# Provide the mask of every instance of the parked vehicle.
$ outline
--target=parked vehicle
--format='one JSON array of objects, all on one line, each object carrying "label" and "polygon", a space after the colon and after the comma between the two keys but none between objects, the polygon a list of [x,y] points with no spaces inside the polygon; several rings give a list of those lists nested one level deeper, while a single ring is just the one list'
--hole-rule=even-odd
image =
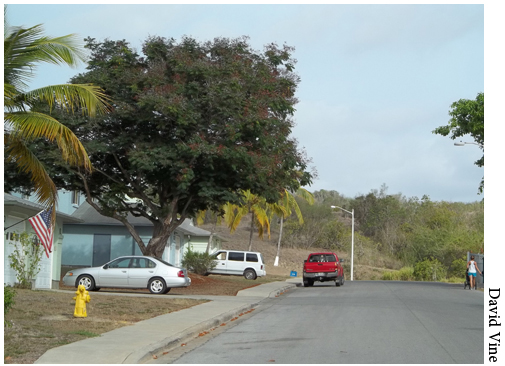
[{"label": "parked vehicle", "polygon": [[176,267],[162,260],[156,258],[145,256],[122,256],[111,261],[99,267],[83,268],[74,270],[67,272],[63,278],[63,283],[68,286],[76,286],[83,285],[88,291],[97,291],[101,288],[124,288],[137,289],[148,288],[151,293],[156,294],[164,294],[170,291],[171,288],[186,287],[191,284],[191,280],[187,275],[187,270]]},{"label": "parked vehicle", "polygon": [[255,252],[232,250],[220,250],[212,254],[217,263],[216,267],[207,273],[210,274],[236,275],[243,276],[249,280],[254,280],[258,277],[266,276],[266,269],[263,258],[261,253]]},{"label": "parked vehicle", "polygon": [[344,284],[345,279],[342,264],[345,260],[340,260],[336,254],[332,252],[322,252],[318,253],[313,253],[309,254],[308,259],[304,260],[303,273],[303,281],[304,287],[313,286],[315,280],[321,282],[330,281],[334,281],[336,286],[340,286]]}]

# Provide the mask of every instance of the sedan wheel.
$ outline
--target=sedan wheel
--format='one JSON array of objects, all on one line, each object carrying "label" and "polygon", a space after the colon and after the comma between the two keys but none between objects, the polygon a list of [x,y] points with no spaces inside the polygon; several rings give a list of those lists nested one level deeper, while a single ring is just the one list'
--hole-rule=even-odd
[{"label": "sedan wheel", "polygon": [[167,292],[167,288],[165,282],[161,279],[159,278],[155,278],[150,280],[148,285],[149,291],[153,294],[163,294]]},{"label": "sedan wheel", "polygon": [[95,288],[95,282],[93,277],[88,275],[81,275],[77,280],[77,288],[79,285],[83,285],[87,291],[93,291]]}]

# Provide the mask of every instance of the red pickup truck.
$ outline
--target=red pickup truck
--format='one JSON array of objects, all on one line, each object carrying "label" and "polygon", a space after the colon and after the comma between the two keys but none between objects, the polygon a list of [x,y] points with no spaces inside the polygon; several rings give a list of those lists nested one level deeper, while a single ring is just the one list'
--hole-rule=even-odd
[{"label": "red pickup truck", "polygon": [[344,260],[339,260],[338,256],[332,252],[322,252],[318,253],[313,253],[309,254],[308,259],[304,260],[303,273],[303,281],[304,287],[313,286],[315,280],[321,282],[330,281],[334,281],[336,286],[340,286],[344,284],[344,274],[342,264]]}]

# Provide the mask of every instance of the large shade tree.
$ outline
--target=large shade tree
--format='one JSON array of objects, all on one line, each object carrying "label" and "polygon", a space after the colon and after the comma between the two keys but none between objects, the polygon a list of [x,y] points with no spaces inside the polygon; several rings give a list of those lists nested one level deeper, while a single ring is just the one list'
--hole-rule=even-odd
[{"label": "large shade tree", "polygon": [[[38,63],[65,64],[74,67],[84,60],[83,48],[78,44],[75,34],[53,38],[44,36],[42,24],[27,28],[9,26],[6,19],[6,8],[4,8],[4,144],[6,165],[13,164],[17,166],[17,171],[10,171],[11,176],[15,175],[21,179],[30,180],[39,202],[47,206],[54,206],[57,201],[57,189],[36,151],[30,149],[30,142],[40,137],[56,143],[64,160],[69,164],[82,167],[86,171],[91,171],[92,166],[84,147],[72,131],[48,113],[41,113],[34,110],[35,105],[46,104],[51,109],[57,107],[67,111],[73,111],[79,108],[87,114],[92,116],[105,111],[107,107],[106,98],[99,87],[89,84],[72,85],[68,84],[48,86],[28,91],[28,82],[35,76],[34,72]],[[14,188],[7,185],[7,189]]]},{"label": "large shade tree", "polygon": [[[112,114],[97,118],[86,118],[78,114],[65,118],[65,123],[80,138],[87,150],[94,168],[92,173],[59,164],[58,175],[67,189],[80,189],[86,193],[88,203],[104,215],[115,218],[124,224],[137,242],[143,254],[161,257],[170,234],[188,217],[195,217],[198,211],[208,209],[219,212],[223,204],[242,204],[244,190],[260,195],[270,202],[278,201],[285,187],[293,190],[310,183],[311,175],[307,170],[307,161],[291,136],[296,90],[300,78],[293,72],[295,61],[291,58],[292,48],[270,44],[261,52],[251,49],[247,38],[233,39],[220,38],[201,43],[187,36],[178,41],[151,36],[144,42],[141,56],[124,41],[98,41],[88,38],[87,45],[92,53],[87,72],[75,77],[73,83],[93,83],[101,86],[114,101]],[[144,217],[153,223],[153,235],[147,246],[129,222],[127,214]],[[125,196],[137,199],[137,203],[131,205]]]}]

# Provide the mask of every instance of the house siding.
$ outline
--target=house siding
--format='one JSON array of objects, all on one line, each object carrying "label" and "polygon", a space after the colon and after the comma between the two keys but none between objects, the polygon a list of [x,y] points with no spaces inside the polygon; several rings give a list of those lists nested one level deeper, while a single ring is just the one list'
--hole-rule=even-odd
[{"label": "house siding", "polygon": [[[62,256],[62,265],[67,266],[92,266],[93,254],[93,242],[95,234],[102,234],[111,235],[111,259],[126,255],[142,255],[139,247],[125,227],[113,226],[78,225],[66,224],[63,231],[65,240],[65,244]],[[136,229],[146,245],[151,236],[152,228],[146,227],[137,227]]]},{"label": "house siding", "polygon": [[[4,227],[8,229],[4,233],[4,283],[8,285],[13,285],[18,282],[16,277],[16,273],[10,266],[10,262],[8,257],[14,250],[14,246],[10,238],[10,233],[15,232],[19,234],[25,231],[32,235],[36,235],[28,219],[41,211],[36,207],[29,209],[25,207],[9,206],[4,206]],[[63,224],[61,219],[57,216],[54,230],[54,234],[52,250],[48,258],[44,250],[40,263],[41,267],[40,271],[36,277],[35,288],[45,289],[58,288],[61,274],[61,262],[62,244],[63,240],[62,231]],[[9,226],[16,224],[13,228]]]}]

